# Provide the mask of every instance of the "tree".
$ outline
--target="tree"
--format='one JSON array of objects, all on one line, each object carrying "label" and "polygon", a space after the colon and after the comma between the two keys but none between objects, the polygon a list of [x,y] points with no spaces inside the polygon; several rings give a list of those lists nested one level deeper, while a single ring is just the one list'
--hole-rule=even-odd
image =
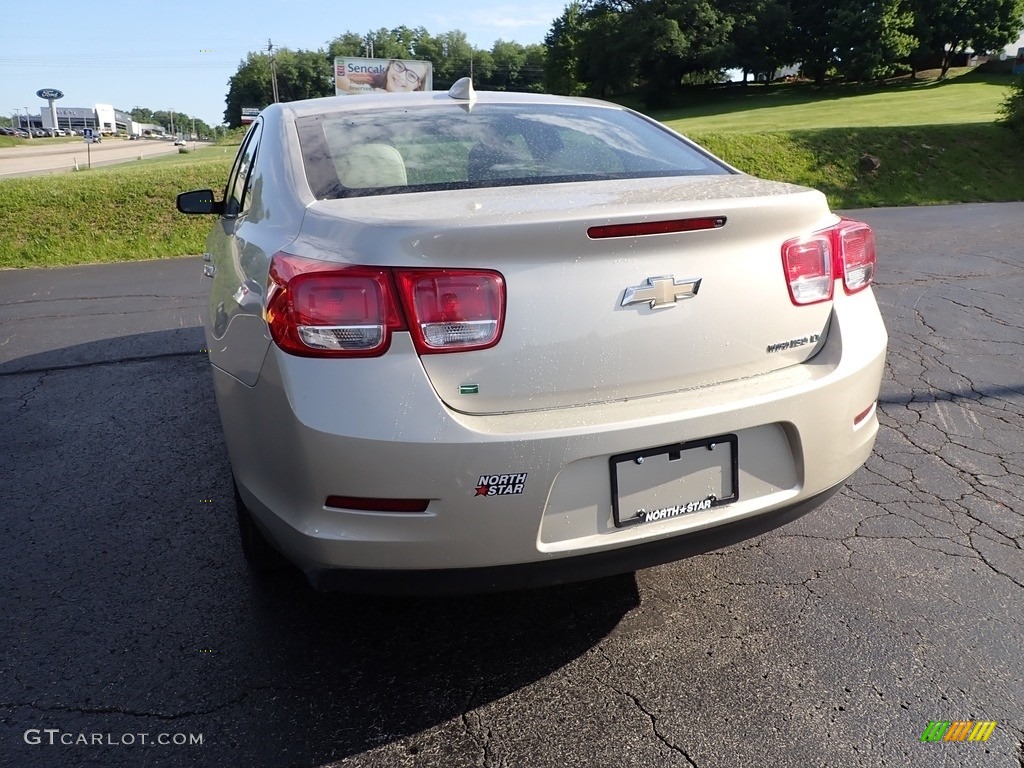
[{"label": "tree", "polygon": [[[292,51],[281,47],[274,52],[280,101],[289,101],[333,95],[335,90],[331,65],[325,51]],[[229,89],[226,98],[225,123],[232,127],[241,126],[241,108],[246,107],[262,108],[273,102],[273,89],[270,70],[270,54],[266,52],[250,52],[245,60],[240,63],[238,71],[228,80]]]},{"label": "tree", "polygon": [[[479,79],[481,88],[512,91],[539,90],[544,74],[544,48],[539,45],[524,46],[516,42],[508,42],[498,39],[490,52],[490,74]],[[474,65],[474,72],[478,71]]]},{"label": "tree", "polygon": [[549,92],[567,95],[582,95],[586,88],[580,76],[581,68],[581,48],[586,29],[583,6],[580,0],[573,0],[565,8],[561,16],[555,19],[544,41],[546,52],[544,83]]},{"label": "tree", "polygon": [[606,97],[612,93],[625,91],[634,87],[637,81],[637,59],[632,41],[628,40],[622,31],[628,25],[630,16],[627,10],[619,10],[603,4],[596,5],[585,12],[582,32],[578,48],[579,78],[585,85],[585,94],[593,96]]},{"label": "tree", "polygon": [[747,73],[751,73],[766,83],[770,83],[779,69],[796,61],[792,54],[791,11],[786,0],[759,0],[737,8],[734,15],[733,31],[731,36],[732,50],[728,62],[729,66],[743,70],[745,83]]},{"label": "tree", "polygon": [[332,65],[335,57],[353,57],[366,55],[367,47],[367,42],[366,38],[355,33],[348,31],[328,42],[327,54]]},{"label": "tree", "polygon": [[940,3],[933,0],[913,0],[913,9],[916,15],[918,36],[924,49],[934,54],[940,61],[941,72],[939,77],[945,77],[955,57],[969,48],[982,52],[999,49],[1016,39],[1024,26],[1024,0],[944,0]]},{"label": "tree", "polygon": [[1000,108],[1000,117],[998,121],[1017,133],[1024,140],[1024,76],[1020,76],[1012,85]]},{"label": "tree", "polygon": [[791,0],[793,59],[800,63],[802,71],[813,78],[817,86],[823,86],[830,71],[838,61],[839,49],[844,47],[842,38],[846,31],[840,28],[840,17],[852,15],[848,8],[854,12],[860,5],[859,0]]},{"label": "tree", "polygon": [[919,43],[913,32],[915,20],[914,12],[904,5],[904,0],[874,0],[861,8],[845,7],[839,10],[840,25],[848,32],[840,39],[844,46],[839,55],[838,69],[848,80],[876,80],[896,73],[901,67],[900,61],[905,61]]},{"label": "tree", "polygon": [[731,53],[731,36],[734,20],[727,7],[702,0],[645,0],[632,8],[628,24],[625,41],[638,65],[638,71],[644,85],[645,103],[650,107],[664,107],[672,102],[672,98],[693,75],[704,75],[713,71],[715,80]]}]

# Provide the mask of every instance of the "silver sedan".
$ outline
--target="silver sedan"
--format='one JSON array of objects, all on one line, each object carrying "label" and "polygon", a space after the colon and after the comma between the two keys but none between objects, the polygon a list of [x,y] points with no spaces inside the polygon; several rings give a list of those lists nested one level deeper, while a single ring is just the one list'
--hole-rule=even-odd
[{"label": "silver sedan", "polygon": [[819,191],[747,176],[678,134],[638,113],[601,101],[511,93],[476,93],[465,79],[446,92],[345,96],[271,105],[250,126],[221,196],[205,189],[178,196],[179,211],[215,215],[204,270],[213,279],[206,328],[216,394],[234,478],[244,554],[256,570],[291,560],[318,589],[478,591],[579,580],[667,562],[749,538],[798,517],[826,500],[870,455],[878,427],[875,409],[888,339],[871,288],[877,257],[870,227],[833,214]]}]

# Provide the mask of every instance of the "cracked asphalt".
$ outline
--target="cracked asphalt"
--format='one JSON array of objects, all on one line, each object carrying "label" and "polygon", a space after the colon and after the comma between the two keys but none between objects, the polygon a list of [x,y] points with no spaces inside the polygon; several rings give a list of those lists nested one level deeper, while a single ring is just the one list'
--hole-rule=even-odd
[{"label": "cracked asphalt", "polygon": [[[1024,768],[1024,203],[848,212],[875,227],[881,260],[876,291],[891,337],[880,404],[882,428],[870,462],[825,506],[785,528],[722,551],[626,576],[580,585],[483,597],[387,599],[314,594],[298,576],[265,583],[250,579],[236,543],[229,473],[197,319],[205,292],[198,259],[0,273],[0,717],[0,766],[74,766],[601,767],[966,766]],[[921,743],[921,733],[934,720],[996,720],[995,732],[985,743]],[[156,740],[198,737],[202,744],[161,745]]]}]

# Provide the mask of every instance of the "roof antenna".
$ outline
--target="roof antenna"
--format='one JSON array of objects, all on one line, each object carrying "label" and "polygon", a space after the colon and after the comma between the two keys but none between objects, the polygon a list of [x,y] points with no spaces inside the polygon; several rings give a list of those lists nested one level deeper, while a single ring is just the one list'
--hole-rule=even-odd
[{"label": "roof antenna", "polygon": [[473,87],[471,77],[463,77],[456,81],[451,87],[448,92],[449,97],[453,99],[474,102],[476,99],[476,93]]}]

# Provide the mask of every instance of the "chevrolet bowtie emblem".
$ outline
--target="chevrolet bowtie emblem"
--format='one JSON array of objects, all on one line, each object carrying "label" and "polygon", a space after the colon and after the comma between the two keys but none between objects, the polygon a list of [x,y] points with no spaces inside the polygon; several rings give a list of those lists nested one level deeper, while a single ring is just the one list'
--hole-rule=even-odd
[{"label": "chevrolet bowtie emblem", "polygon": [[701,278],[689,278],[678,281],[672,276],[647,277],[645,284],[626,288],[622,299],[621,306],[627,306],[640,303],[649,303],[650,308],[673,307],[681,299],[687,299],[695,297],[701,284]]}]

